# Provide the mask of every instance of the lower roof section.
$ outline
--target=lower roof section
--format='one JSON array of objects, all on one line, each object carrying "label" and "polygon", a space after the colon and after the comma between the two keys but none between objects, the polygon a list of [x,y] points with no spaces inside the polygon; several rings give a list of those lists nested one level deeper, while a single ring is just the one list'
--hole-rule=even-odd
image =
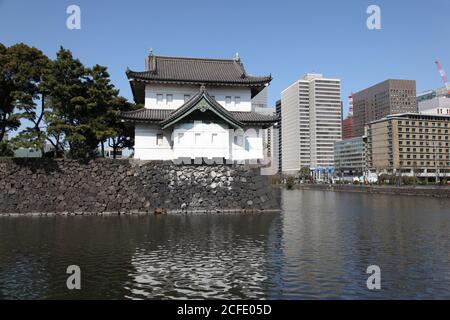
[{"label": "lower roof section", "polygon": [[278,116],[274,115],[266,115],[255,112],[237,112],[229,111],[222,107],[214,98],[209,95],[203,86],[199,92],[182,106],[176,110],[156,109],[149,109],[143,108],[138,110],[126,112],[120,112],[119,117],[125,121],[136,122],[142,122],[155,123],[159,124],[161,128],[165,128],[175,123],[184,119],[188,119],[187,115],[195,116],[194,111],[201,111],[199,112],[211,111],[218,120],[222,120],[235,127],[241,127],[245,125],[268,127],[279,121]]},{"label": "lower roof section", "polygon": [[[156,109],[149,109],[143,108],[134,111],[124,112],[119,113],[120,118],[126,121],[133,122],[142,122],[155,123],[159,124],[163,121],[170,118],[171,116],[176,110]],[[230,112],[236,120],[240,122],[245,125],[253,125],[267,127],[271,126],[275,123],[279,121],[278,117],[274,115],[275,116],[264,115],[259,113],[253,112]]]}]

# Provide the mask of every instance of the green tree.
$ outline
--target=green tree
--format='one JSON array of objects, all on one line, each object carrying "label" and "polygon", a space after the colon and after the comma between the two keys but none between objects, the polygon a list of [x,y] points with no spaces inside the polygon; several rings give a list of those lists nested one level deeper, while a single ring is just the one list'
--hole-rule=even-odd
[{"label": "green tree", "polygon": [[286,180],[286,186],[288,190],[292,190],[293,189],[295,184],[295,180],[293,176],[288,176]]},{"label": "green tree", "polygon": [[[47,58],[40,50],[20,44],[7,48],[0,43],[0,142],[7,132],[19,129],[22,119],[27,119],[29,124],[14,140],[14,146],[40,148],[43,152],[46,140],[53,145],[56,155],[62,154],[68,147],[68,155],[75,158],[93,157],[97,155],[98,146],[102,145],[102,152],[104,156],[104,144],[109,143],[116,153],[117,149],[131,147],[133,143],[133,129],[119,120],[116,112],[134,110],[137,106],[127,102],[125,98],[119,96],[119,91],[114,88],[106,67],[97,65],[92,68],[87,68],[67,50],[61,47],[54,62]],[[10,154],[10,146],[2,146],[0,153]]]},{"label": "green tree", "polygon": [[109,127],[113,129],[113,134],[109,137],[108,142],[109,147],[113,149],[113,158],[116,158],[117,151],[120,149],[129,148],[133,148],[134,144],[134,127],[128,123],[122,121],[118,116],[118,111],[129,111],[136,110],[142,107],[142,106],[130,103],[123,97],[118,97],[112,105],[112,109],[109,114],[110,117],[108,123]]},{"label": "green tree", "polygon": [[89,151],[87,140],[91,140],[95,138],[89,125],[85,120],[89,116],[88,111],[88,103],[87,90],[89,78],[89,69],[85,68],[78,59],[74,59],[71,52],[61,47],[57,54],[56,60],[52,63],[51,70],[46,82],[46,87],[49,88],[49,111],[45,116],[46,123],[50,141],[55,148],[57,152],[62,149],[67,145],[69,146],[69,154],[73,157],[84,157],[89,155]]},{"label": "green tree", "polygon": [[13,140],[15,146],[29,148],[31,147],[40,149],[43,153],[46,137],[45,130],[43,130],[44,115],[46,111],[46,96],[48,92],[44,85],[45,79],[49,71],[51,60],[39,50],[35,48],[31,48],[23,44],[18,44],[8,48],[9,54],[10,69],[15,75],[16,86],[15,101],[15,106],[20,113],[15,113],[23,119],[28,120],[29,125],[16,137]]},{"label": "green tree", "polygon": [[309,180],[310,178],[310,168],[308,167],[302,167],[299,172],[299,175],[302,180]]},{"label": "green tree", "polygon": [[[0,43],[0,142],[8,132],[17,130],[21,124],[21,119],[27,119],[32,124],[25,129],[21,136],[17,137],[13,141],[21,146],[28,147],[37,147],[43,149],[43,142],[41,126],[45,105],[44,99],[45,95],[42,86],[44,76],[48,69],[50,60],[38,49],[19,43],[8,48]],[[37,111],[37,103],[40,99],[40,111]]]},{"label": "green tree", "polygon": [[119,91],[115,89],[110,80],[107,68],[99,65],[96,65],[90,70],[91,78],[88,82],[88,112],[89,116],[86,120],[94,134],[95,138],[90,143],[90,148],[95,151],[100,142],[103,157],[104,155],[104,142],[117,134],[115,128],[117,120],[116,112],[122,103],[125,104],[126,100],[119,98],[118,95]]},{"label": "green tree", "polygon": [[14,154],[14,152],[9,144],[5,141],[0,141],[0,157],[12,157]]},{"label": "green tree", "polygon": [[13,79],[13,75],[9,68],[9,58],[8,54],[7,49],[4,45],[0,43],[0,142],[2,142],[5,136],[8,131],[17,130],[20,125],[20,116],[15,115],[14,112],[15,105],[14,102],[14,95],[16,90],[16,86]]}]

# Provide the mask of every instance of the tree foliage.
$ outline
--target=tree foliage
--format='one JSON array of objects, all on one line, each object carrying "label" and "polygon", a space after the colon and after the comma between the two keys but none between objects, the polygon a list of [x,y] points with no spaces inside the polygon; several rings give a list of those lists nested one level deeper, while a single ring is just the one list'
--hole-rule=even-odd
[{"label": "tree foliage", "polygon": [[42,145],[44,143],[39,135],[43,112],[39,114],[36,110],[37,102],[41,99],[41,111],[44,107],[44,101],[42,87],[42,82],[49,65],[49,60],[40,50],[28,46],[24,44],[17,44],[7,48],[0,43],[0,142],[8,132],[17,130],[20,127],[21,119],[27,119],[33,124],[31,128],[27,128],[24,133],[27,137],[28,144],[35,144],[37,139],[38,144]]},{"label": "tree foliage", "polygon": [[119,91],[112,84],[106,67],[97,65],[87,69],[70,51],[61,47],[53,61],[48,58],[39,50],[20,43],[8,48],[0,43],[0,142],[6,133],[19,129],[22,119],[29,125],[12,140],[15,147],[29,147],[38,148],[44,151],[45,142],[52,144],[55,155],[66,152],[69,157],[77,158],[94,157],[98,155],[98,147],[107,143],[116,151],[120,148],[133,147],[133,130],[117,118],[117,111],[133,110],[137,107],[119,95]]},{"label": "tree foliage", "polygon": [[302,180],[308,180],[310,179],[311,171],[309,167],[302,167],[299,171],[299,178]]}]

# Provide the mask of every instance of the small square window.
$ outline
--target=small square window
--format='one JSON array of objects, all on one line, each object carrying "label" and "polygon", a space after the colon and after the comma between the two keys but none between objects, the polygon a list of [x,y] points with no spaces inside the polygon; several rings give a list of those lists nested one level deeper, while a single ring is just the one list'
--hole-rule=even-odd
[{"label": "small square window", "polygon": [[227,96],[226,95],[225,100],[226,105],[231,105],[231,100],[232,102],[231,96]]},{"label": "small square window", "polygon": [[184,102],[187,102],[190,98],[192,96],[188,95],[184,95]]},{"label": "small square window", "polygon": [[156,143],[158,146],[162,146],[163,144],[163,134],[157,134],[156,137]]},{"label": "small square window", "polygon": [[167,105],[170,105],[173,101],[173,95],[171,94],[167,94],[166,97],[166,101]]},{"label": "small square window", "polygon": [[199,133],[195,133],[195,144],[199,144],[200,142],[201,134]]},{"label": "small square window", "polygon": [[177,143],[180,144],[181,144],[184,136],[184,133],[178,133],[178,139]]},{"label": "small square window", "polygon": [[157,97],[157,104],[162,104],[163,100],[163,94],[157,94],[156,99]]},{"label": "small square window", "polygon": [[235,99],[235,105],[239,105],[240,104],[241,98],[238,96],[236,96]]},{"label": "small square window", "polygon": [[234,144],[239,145],[237,146],[242,146],[243,142],[243,136],[241,135],[236,135],[238,136],[234,136]]},{"label": "small square window", "polygon": [[217,133],[213,133],[211,137],[211,143],[213,144],[217,143],[217,139],[218,135]]}]

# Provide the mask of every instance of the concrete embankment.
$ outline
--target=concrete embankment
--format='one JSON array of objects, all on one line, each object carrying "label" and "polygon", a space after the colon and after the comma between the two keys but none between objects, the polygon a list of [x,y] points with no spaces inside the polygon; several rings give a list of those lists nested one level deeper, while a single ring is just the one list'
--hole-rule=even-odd
[{"label": "concrete embankment", "polygon": [[450,198],[450,186],[403,186],[399,187],[395,186],[377,186],[355,185],[337,185],[315,184],[301,184],[295,186],[295,189],[301,189],[305,190],[309,189],[318,190],[340,192],[354,192],[361,193],[384,194],[398,195],[421,196],[444,198]]}]

